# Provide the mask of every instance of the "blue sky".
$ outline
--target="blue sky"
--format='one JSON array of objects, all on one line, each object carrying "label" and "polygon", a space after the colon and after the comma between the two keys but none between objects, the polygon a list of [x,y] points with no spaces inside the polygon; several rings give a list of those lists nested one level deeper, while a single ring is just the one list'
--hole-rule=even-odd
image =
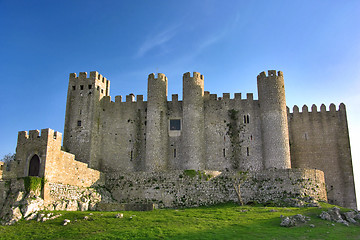
[{"label": "blue sky", "polygon": [[16,151],[17,131],[46,128],[51,128],[63,132],[67,87],[69,73],[96,70],[111,80],[111,93],[113,100],[116,95],[126,95],[130,93],[146,95],[147,75],[153,72],[161,72],[166,74],[169,80],[169,100],[174,93],[182,94],[182,73],[196,71],[205,75],[205,90],[220,95],[225,92],[254,93],[257,99],[256,75],[269,69],[284,71],[287,102],[288,107],[317,104],[319,108],[323,102],[327,107],[332,103],[339,105],[342,101],[347,105],[352,152],[356,178],[360,180],[360,137],[355,133],[360,133],[360,27],[360,1],[215,1],[211,0],[177,1],[142,0],[122,1],[35,1],[0,0],[0,65],[2,92],[0,96],[0,156]]}]

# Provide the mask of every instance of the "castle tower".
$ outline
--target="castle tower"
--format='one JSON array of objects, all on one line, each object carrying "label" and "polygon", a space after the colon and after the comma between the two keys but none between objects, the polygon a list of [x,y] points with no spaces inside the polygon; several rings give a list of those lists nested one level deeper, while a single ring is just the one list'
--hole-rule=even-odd
[{"label": "castle tower", "polygon": [[263,153],[264,165],[266,169],[273,168],[282,169],[291,167],[290,156],[289,139],[285,93],[283,74],[280,70],[277,74],[275,70],[268,70],[268,77],[264,71],[257,76],[258,96],[260,107],[261,128],[263,147]]},{"label": "castle tower", "polygon": [[204,76],[197,72],[193,72],[193,77],[191,77],[189,71],[183,75],[183,115],[182,146],[182,150],[184,162],[184,169],[193,169],[197,170],[204,169],[205,165],[204,128]]},{"label": "castle tower", "polygon": [[167,84],[168,78],[163,74],[159,72],[156,79],[154,74],[150,74],[148,78],[148,87],[147,114],[146,139],[146,158],[145,162],[147,171],[164,171],[167,169],[168,147],[168,133],[167,110]]},{"label": "castle tower", "polygon": [[51,129],[42,129],[41,132],[39,130],[21,131],[18,134],[18,138],[16,150],[16,157],[18,164],[13,167],[17,167],[16,172],[16,177],[35,176],[41,177],[45,177],[45,165],[50,156],[53,156],[53,152],[60,151],[62,139],[62,134]]},{"label": "castle tower", "polygon": [[64,139],[63,143],[65,150],[75,155],[76,160],[88,163],[91,168],[98,169],[100,168],[99,156],[97,156],[100,148],[99,134],[100,128],[99,124],[100,112],[100,101],[104,96],[109,96],[110,86],[110,81],[94,70],[88,77],[86,72],[80,72],[79,77],[77,77],[76,73],[71,73],[69,79],[65,120],[64,133]]}]

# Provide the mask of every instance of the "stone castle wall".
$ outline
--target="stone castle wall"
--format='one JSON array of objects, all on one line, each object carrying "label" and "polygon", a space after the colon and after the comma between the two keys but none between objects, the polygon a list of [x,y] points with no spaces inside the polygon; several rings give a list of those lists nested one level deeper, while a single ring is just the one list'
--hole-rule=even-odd
[{"label": "stone castle wall", "polygon": [[[257,171],[272,168],[281,168],[300,167],[321,169],[325,172],[330,201],[352,207],[356,201],[353,186],[353,178],[347,125],[328,117],[320,120],[307,120],[306,114],[287,113],[283,73],[271,70],[267,73],[263,72],[258,75],[258,90],[259,100],[254,100],[252,94],[247,94],[247,99],[241,99],[241,93],[236,93],[232,100],[229,93],[224,93],[222,97],[204,91],[204,77],[199,73],[185,73],[183,77],[183,101],[179,100],[177,94],[173,95],[171,101],[167,101],[167,77],[163,74],[150,74],[148,81],[148,101],[144,101],[143,95],[127,95],[124,102],[121,96],[116,96],[114,103],[109,95],[109,81],[96,72],[91,72],[89,78],[82,72],[78,78],[73,73],[70,77],[65,128],[64,147],[72,146],[76,156],[81,156],[80,160],[87,163],[93,168],[106,172],[128,172],[157,171],[164,172],[173,170],[194,169]],[[180,129],[171,131],[171,120],[178,120],[182,123]],[[80,89],[89,83],[99,86],[100,90]],[[306,132],[312,132],[311,141],[302,139]],[[84,125],[76,126],[78,119],[82,119]],[[352,200],[347,202],[343,199],[349,196]],[[339,116],[346,121],[346,115]],[[317,125],[312,123],[322,123]]]},{"label": "stone castle wall", "polygon": [[[203,198],[208,205],[213,201],[232,201],[235,193],[229,180],[230,172],[249,171],[253,181],[248,181],[244,186],[248,201],[264,201],[269,194],[280,195],[277,191],[282,188],[287,192],[311,195],[310,188],[304,185],[291,183],[292,178],[299,179],[310,174],[309,180],[318,178],[318,174],[310,175],[311,171],[288,168],[313,168],[323,170],[330,202],[349,207],[356,208],[356,203],[345,107],[342,103],[338,112],[332,104],[328,112],[323,105],[319,113],[314,106],[311,113],[305,107],[301,113],[296,106],[293,113],[287,112],[285,98],[283,73],[271,70],[267,74],[263,72],[258,77],[259,100],[253,100],[253,94],[247,94],[246,99],[242,99],[240,93],[235,93],[234,98],[230,98],[230,93],[224,93],[221,98],[204,90],[204,76],[196,72],[183,74],[184,89],[182,102],[175,93],[171,101],[167,101],[167,77],[163,74],[149,74],[148,101],[144,101],[143,95],[128,94],[123,102],[121,96],[116,96],[113,103],[109,94],[111,82],[96,72],[86,73],[70,74],[66,112],[64,135],[64,148],[67,152],[61,150],[61,134],[47,128],[41,131],[19,132],[16,161],[10,165],[12,171],[3,171],[3,179],[29,176],[29,165],[33,156],[38,156],[40,163],[38,176],[47,178],[45,196],[50,197],[50,184],[62,184],[77,187],[87,187],[103,184],[106,176],[106,184],[111,187],[115,198],[120,201],[137,201],[136,198],[149,200],[151,195],[160,205],[171,206],[170,202],[179,202],[179,197],[184,195],[186,204],[200,205]],[[179,177],[185,169],[200,170],[209,169],[223,172],[220,176],[207,181]],[[266,191],[257,183],[268,176],[270,180]],[[192,204],[191,196],[184,194],[185,188],[190,195],[196,193],[197,200]],[[326,199],[325,188],[314,191]],[[162,183],[161,187],[154,183],[153,178]],[[274,179],[281,179],[287,183],[283,185]],[[270,184],[277,187],[271,192]],[[153,189],[151,183],[156,185],[157,189]],[[205,194],[210,194],[212,198],[207,198]],[[143,181],[145,188],[141,189]]]},{"label": "stone castle wall", "polygon": [[314,104],[309,113],[308,108],[305,104],[300,113],[298,106],[293,107],[293,113],[288,113],[289,121],[289,128],[291,152],[292,167],[307,168],[314,168],[324,171],[329,202],[335,204],[352,208],[356,208],[356,202],[354,180],[350,150],[350,146],[345,106],[341,103],[337,111],[334,104],[331,104],[328,112],[325,105],[321,105],[319,112]]},{"label": "stone castle wall", "polygon": [[[205,169],[223,170],[227,169],[250,170],[263,170],[262,146],[258,101],[253,100],[252,94],[248,94],[246,99],[241,99],[241,94],[236,94],[235,99],[230,99],[229,94],[224,94],[221,99],[214,94],[205,93],[204,100],[204,126],[205,138],[204,142],[205,156],[202,163]],[[106,172],[117,171],[145,171],[146,147],[147,140],[148,112],[147,102],[143,100],[142,95],[138,95],[136,100],[127,96],[128,101],[122,102],[117,95],[115,102],[110,101],[110,97],[104,97],[101,102],[101,113],[99,120],[101,145],[99,146],[101,169]],[[164,114],[167,118],[165,127],[168,138],[164,143],[168,150],[166,158],[166,170],[188,169],[184,160],[184,149],[182,143],[188,141],[181,131],[170,131],[168,122],[172,119],[183,119],[183,101],[179,101],[176,94],[167,103],[167,110]],[[233,118],[230,114],[234,111]],[[244,121],[246,117],[249,121]]]},{"label": "stone castle wall", "polygon": [[[142,172],[125,174],[119,173],[108,173],[106,176],[106,185],[112,194],[112,197],[120,203],[156,203],[160,207],[191,207],[229,202],[239,202],[234,186],[238,182],[239,172],[227,172],[184,170],[179,170],[164,173],[152,172]],[[264,203],[274,201],[280,201],[290,197],[301,197],[310,196],[318,200],[326,201],[326,192],[324,180],[324,175],[322,171],[310,169],[282,169],[278,170],[268,170],[257,172],[240,172],[247,175],[245,182],[241,184],[241,194],[245,203],[250,202],[255,202]]]}]

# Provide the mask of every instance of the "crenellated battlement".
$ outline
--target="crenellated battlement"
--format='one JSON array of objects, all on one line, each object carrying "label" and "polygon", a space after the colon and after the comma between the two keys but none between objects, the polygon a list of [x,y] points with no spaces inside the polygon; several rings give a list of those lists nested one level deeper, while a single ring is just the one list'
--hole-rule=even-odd
[{"label": "crenellated battlement", "polygon": [[96,71],[91,71],[89,77],[87,72],[79,72],[79,76],[78,77],[76,73],[70,73],[69,78],[69,79],[74,81],[81,80],[83,81],[90,80],[101,83],[109,85],[109,81],[110,82],[107,78],[100,74]]},{"label": "crenellated battlement", "polygon": [[336,107],[334,103],[332,103],[329,105],[329,109],[328,111],[325,104],[321,104],[320,109],[320,111],[318,111],[318,108],[316,104],[313,104],[311,107],[311,111],[309,111],[309,109],[307,105],[303,105],[302,110],[300,111],[298,106],[296,105],[293,106],[292,111],[293,112],[288,111],[288,113],[296,114],[303,113],[330,113],[341,112],[345,112],[346,110],[345,104],[343,103],[340,104],[338,108],[338,110],[336,110]]},{"label": "crenellated battlement", "polygon": [[[125,100],[126,101],[123,101],[123,97],[120,95],[115,96],[115,103],[119,103],[134,102],[144,102],[144,96],[142,95],[136,95],[136,97],[135,96],[133,93],[128,94],[130,95],[126,95]],[[136,98],[136,100],[134,99]]]},{"label": "crenellated battlement", "polygon": [[148,75],[148,80],[159,80],[166,81],[168,80],[165,74],[161,73],[157,73],[157,77],[155,79],[155,75],[156,74],[152,73]]},{"label": "crenellated battlement", "polygon": [[193,72],[193,73],[192,77],[190,72],[187,72],[183,74],[183,79],[192,78],[194,78],[204,80],[204,76],[202,75],[198,72]]},{"label": "crenellated battlement", "polygon": [[231,100],[240,101],[253,101],[253,93],[246,93],[246,98],[242,99],[242,94],[240,93],[235,93],[233,98],[232,98],[230,93],[224,93],[223,92],[222,97],[218,97],[217,94],[212,94],[208,91],[205,91],[204,93],[204,97],[205,101],[227,101]]},{"label": "crenellated battlement", "polygon": [[281,71],[276,72],[276,70],[268,70],[268,74],[266,76],[266,72],[264,71],[260,73],[257,77],[257,79],[272,77],[278,76],[279,77],[283,77],[283,72]]},{"label": "crenellated battlement", "polygon": [[48,129],[42,129],[41,132],[38,130],[23,131],[19,131],[18,134],[18,140],[19,142],[30,141],[41,141],[46,142],[50,140],[51,139],[58,141],[61,143],[62,138],[62,134],[59,132],[55,131],[52,129],[46,128]]}]

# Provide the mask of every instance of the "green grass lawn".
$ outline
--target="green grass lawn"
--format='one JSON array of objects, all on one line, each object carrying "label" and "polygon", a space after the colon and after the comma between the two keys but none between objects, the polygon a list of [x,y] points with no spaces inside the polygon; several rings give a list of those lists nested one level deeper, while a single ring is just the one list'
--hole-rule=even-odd
[{"label": "green grass lawn", "polygon": [[[22,220],[13,226],[0,226],[0,239],[207,239],[322,239],[360,239],[360,225],[351,225],[347,227],[341,224],[328,222],[320,219],[318,215],[323,211],[334,206],[327,204],[322,204],[322,209],[316,208],[291,208],[255,206],[240,206],[233,204],[227,204],[218,206],[182,209],[165,209],[146,212],[123,212],[124,218],[115,218],[116,212],[63,212],[61,217],[41,223],[33,220],[29,221]],[[280,215],[291,216],[299,213],[311,217],[310,221],[302,226],[287,228],[280,226]],[[67,226],[61,226],[64,218],[72,220]],[[90,220],[84,220],[84,216],[89,216]],[[311,228],[308,224],[314,224],[316,228]],[[269,212],[273,208],[278,212]]]}]

